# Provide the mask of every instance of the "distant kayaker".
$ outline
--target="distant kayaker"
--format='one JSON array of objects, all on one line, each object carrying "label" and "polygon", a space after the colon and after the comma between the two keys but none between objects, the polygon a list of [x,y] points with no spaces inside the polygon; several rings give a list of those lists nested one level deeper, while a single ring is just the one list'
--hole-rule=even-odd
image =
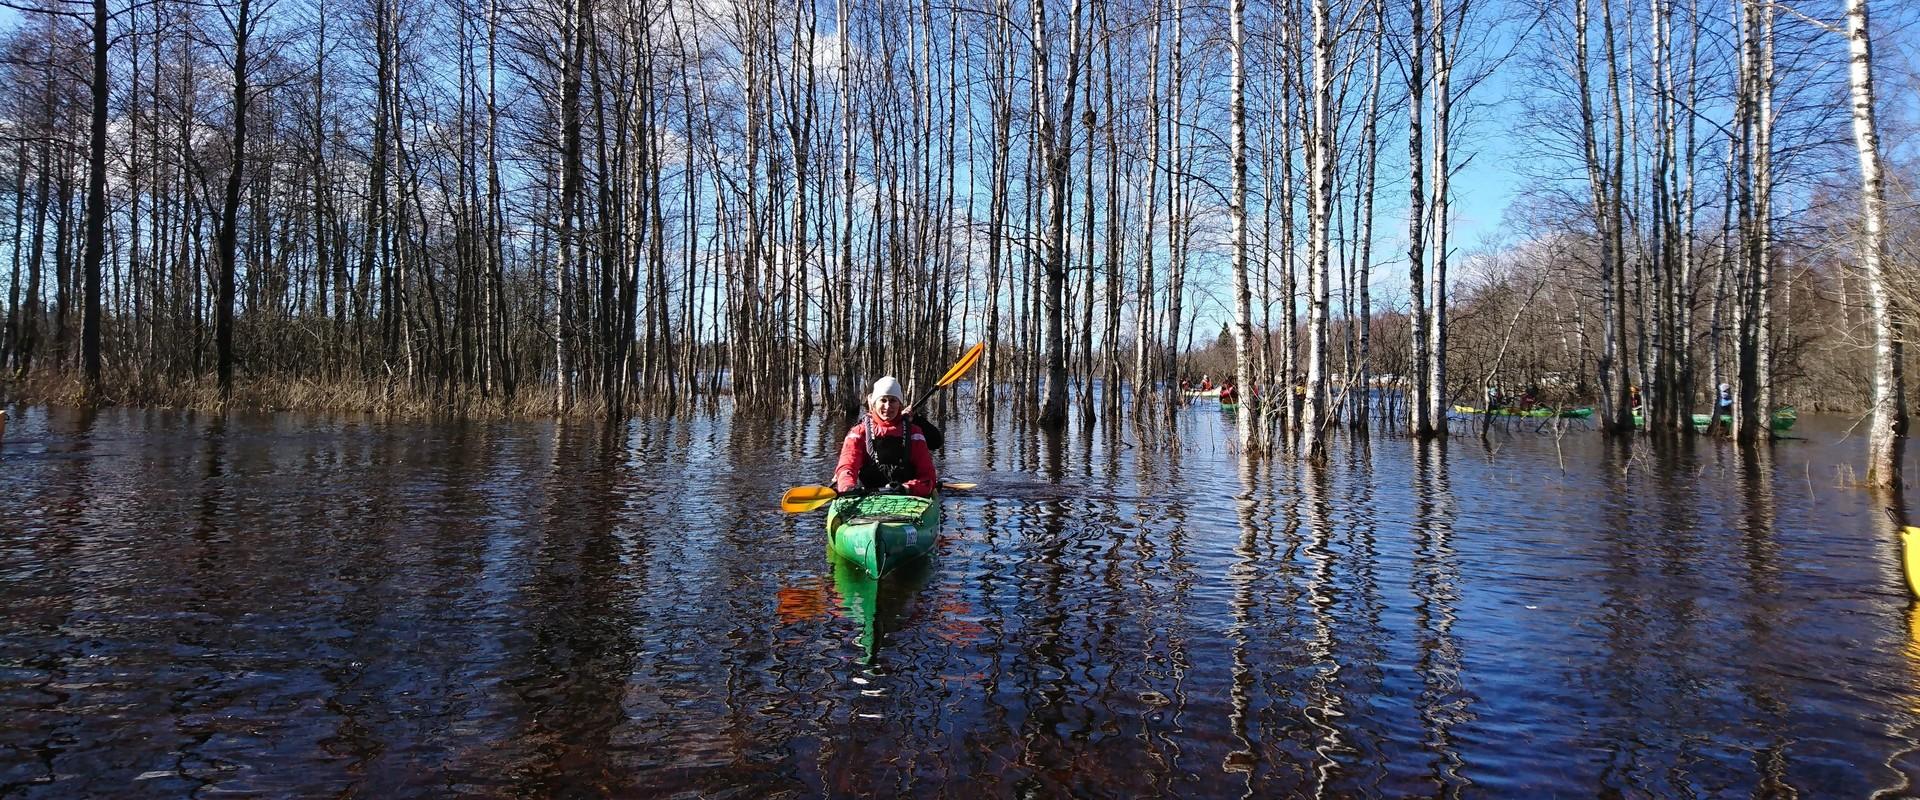
[{"label": "distant kayaker", "polygon": [[846,436],[835,472],[835,489],[844,493],[859,488],[871,491],[895,491],[924,497],[932,495],[937,483],[937,476],[925,432],[905,416],[904,394],[898,379],[888,376],[877,380],[868,398],[866,411]]},{"label": "distant kayaker", "polygon": [[1730,416],[1733,404],[1733,397],[1730,384],[1723,382],[1718,385],[1718,392],[1716,405],[1718,414]]}]

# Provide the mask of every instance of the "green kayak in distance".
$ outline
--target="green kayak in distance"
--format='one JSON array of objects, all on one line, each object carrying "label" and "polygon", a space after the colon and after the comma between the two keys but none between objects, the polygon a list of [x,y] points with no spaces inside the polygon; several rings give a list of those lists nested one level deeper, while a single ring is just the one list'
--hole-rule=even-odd
[{"label": "green kayak in distance", "polygon": [[[1790,430],[1797,421],[1797,411],[1789,406],[1776,412],[1772,417],[1771,427],[1774,431],[1783,432]],[[1690,419],[1696,430],[1705,431],[1713,421],[1709,414],[1693,414]],[[1718,417],[1723,426],[1731,426],[1733,421],[1731,416],[1723,414]]]},{"label": "green kayak in distance", "polygon": [[[1772,415],[1771,429],[1777,432],[1785,432],[1791,430],[1797,421],[1797,410],[1792,407],[1784,407]],[[1713,421],[1712,415],[1695,413],[1691,415],[1691,422],[1697,431],[1705,432]],[[1731,426],[1733,421],[1731,415],[1721,414],[1718,421],[1724,426]],[[1646,422],[1641,414],[1634,413],[1635,426],[1644,427]]]},{"label": "green kayak in distance", "polygon": [[1590,407],[1568,408],[1537,407],[1528,409],[1505,407],[1492,409],[1491,411],[1464,405],[1457,404],[1453,406],[1454,412],[1461,414],[1537,418],[1549,418],[1556,417],[1570,419],[1587,419],[1593,416],[1594,410]]},{"label": "green kayak in distance", "polygon": [[832,553],[877,578],[885,576],[901,565],[923,558],[931,551],[936,541],[941,521],[941,501],[937,493],[931,497],[889,494],[842,497],[833,501],[828,509],[827,526],[829,548]]}]

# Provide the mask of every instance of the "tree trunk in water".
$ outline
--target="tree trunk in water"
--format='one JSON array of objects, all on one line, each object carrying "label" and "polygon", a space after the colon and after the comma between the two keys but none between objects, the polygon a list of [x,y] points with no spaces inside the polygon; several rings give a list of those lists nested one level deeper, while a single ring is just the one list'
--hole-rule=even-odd
[{"label": "tree trunk in water", "polygon": [[[1230,108],[1232,183],[1230,202],[1232,295],[1234,319],[1232,334],[1235,350],[1235,387],[1243,393],[1260,383],[1253,370],[1250,291],[1248,279],[1247,228],[1247,166],[1245,116],[1245,0],[1230,0],[1231,88]],[[1243,457],[1255,455],[1260,449],[1259,421],[1262,414],[1249,404],[1239,418],[1237,437]],[[1316,9],[1325,1],[1318,0]]]},{"label": "tree trunk in water", "polygon": [[[1173,39],[1169,57],[1169,89],[1172,110],[1167,127],[1168,170],[1167,207],[1168,240],[1166,337],[1163,343],[1162,375],[1170,385],[1176,384],[1180,375],[1181,336],[1186,259],[1185,229],[1188,222],[1183,213],[1184,149],[1182,130],[1184,115],[1184,0],[1174,0],[1173,17]],[[1169,397],[1165,407],[1169,416],[1184,403],[1185,397]]]},{"label": "tree trunk in water", "polygon": [[1386,32],[1385,1],[1377,0],[1374,4],[1374,41],[1370,42],[1369,84],[1362,140],[1364,164],[1360,192],[1359,254],[1357,260],[1358,317],[1350,322],[1358,326],[1358,364],[1349,370],[1356,382],[1350,389],[1353,404],[1352,427],[1363,432],[1369,427],[1371,383],[1371,252],[1374,228],[1374,198],[1379,157],[1378,130],[1383,58]]},{"label": "tree trunk in water", "polygon": [[1426,189],[1424,175],[1425,153],[1423,131],[1425,90],[1424,65],[1427,42],[1424,0],[1412,0],[1410,11],[1411,28],[1408,57],[1409,83],[1409,113],[1408,151],[1409,155],[1408,266],[1410,349],[1410,362],[1405,381],[1411,394],[1407,399],[1408,420],[1411,434],[1417,438],[1431,438],[1434,434],[1434,420],[1430,417],[1428,361],[1430,355],[1426,324],[1424,251],[1426,247],[1424,229]]},{"label": "tree trunk in water", "polygon": [[1309,172],[1308,355],[1305,407],[1301,418],[1302,450],[1311,461],[1326,457],[1325,434],[1330,428],[1327,401],[1327,375],[1329,367],[1330,240],[1329,227],[1332,206],[1335,129],[1333,123],[1332,73],[1333,33],[1330,29],[1328,0],[1313,0],[1311,60],[1312,75],[1311,112],[1308,167]]},{"label": "tree trunk in water", "polygon": [[1906,423],[1902,345],[1894,332],[1884,259],[1886,214],[1872,72],[1872,51],[1867,0],[1846,0],[1846,31],[1849,43],[1849,77],[1852,124],[1861,173],[1863,225],[1860,259],[1867,284],[1874,341],[1873,407],[1869,430],[1867,483],[1872,487],[1897,491],[1902,484],[1902,454]]},{"label": "tree trunk in water", "polygon": [[1448,36],[1446,17],[1447,0],[1433,0],[1433,106],[1431,193],[1432,224],[1429,235],[1433,243],[1430,280],[1428,338],[1429,342],[1428,419],[1433,424],[1435,436],[1445,436],[1448,398],[1447,385],[1447,282],[1449,218],[1450,162],[1448,147],[1450,134],[1452,46]]},{"label": "tree trunk in water", "polygon": [[1606,229],[1607,247],[1612,256],[1608,295],[1612,300],[1606,330],[1608,361],[1612,368],[1602,378],[1603,386],[1609,387],[1611,431],[1628,435],[1634,431],[1630,399],[1631,367],[1620,341],[1627,336],[1626,251],[1624,244],[1624,228],[1627,223],[1623,199],[1623,187],[1627,180],[1624,168],[1624,155],[1629,146],[1626,137],[1625,108],[1622,101],[1620,72],[1610,0],[1602,0],[1604,46],[1607,51],[1607,69],[1613,129],[1606,210],[1609,220]]},{"label": "tree trunk in water", "polygon": [[1072,127],[1080,65],[1080,32],[1082,5],[1078,0],[1072,5],[1068,36],[1067,77],[1059,111],[1052,107],[1044,8],[1044,3],[1033,3],[1033,32],[1037,50],[1035,54],[1035,99],[1039,109],[1039,135],[1042,143],[1046,184],[1047,218],[1043,250],[1046,298],[1045,341],[1047,370],[1039,424],[1044,428],[1059,430],[1067,422],[1067,364],[1064,323],[1070,312],[1065,294],[1067,261],[1065,220],[1069,204],[1068,179],[1071,166]]},{"label": "tree trunk in water", "polygon": [[[101,376],[101,270],[104,251],[104,228],[107,212],[105,201],[108,94],[108,16],[106,0],[92,0],[92,34],[93,38],[89,151],[89,171],[85,218],[85,240],[82,262],[84,288],[82,340],[82,360],[86,395],[91,399],[99,395]],[[236,72],[244,68],[244,43],[242,43]],[[247,7],[247,0],[241,0],[241,14],[243,26]]]},{"label": "tree trunk in water", "polygon": [[580,100],[582,62],[585,52],[583,28],[587,13],[582,7],[584,0],[567,0],[562,33],[562,81],[560,101],[561,165],[559,248],[554,316],[555,346],[555,412],[564,415],[570,410],[573,397],[572,372],[573,316],[570,312],[572,287],[570,274],[575,267],[575,226],[582,174]]},{"label": "tree trunk in water", "polygon": [[218,363],[218,385],[222,399],[231,398],[234,360],[233,339],[236,269],[237,217],[244,161],[249,88],[247,71],[248,37],[250,33],[249,0],[240,0],[235,31],[235,55],[233,67],[233,135],[230,170],[226,184],[218,240],[220,273],[216,314],[216,343]]},{"label": "tree trunk in water", "polygon": [[[1159,90],[1160,25],[1156,17],[1149,32],[1149,52],[1146,101],[1147,153],[1146,177],[1142,208],[1141,261],[1136,289],[1135,352],[1133,386],[1136,415],[1146,409],[1153,388],[1152,343],[1154,335],[1153,314],[1155,302],[1154,245],[1153,229],[1156,221],[1159,170],[1160,136]],[[1179,392],[1178,379],[1168,375],[1170,391]],[[1175,402],[1184,401],[1185,397],[1176,397]]]},{"label": "tree trunk in water", "polygon": [[1612,374],[1614,367],[1616,343],[1613,326],[1612,306],[1617,302],[1614,290],[1615,255],[1609,230],[1612,220],[1608,210],[1610,176],[1599,155],[1595,114],[1593,109],[1587,38],[1589,24],[1587,0],[1575,0],[1574,18],[1575,32],[1575,69],[1581,119],[1583,157],[1588,179],[1590,210],[1599,252],[1598,257],[1601,275],[1603,334],[1602,350],[1597,361],[1595,370],[1601,386],[1603,430],[1617,431],[1617,415],[1612,413],[1610,389],[1613,385]]}]

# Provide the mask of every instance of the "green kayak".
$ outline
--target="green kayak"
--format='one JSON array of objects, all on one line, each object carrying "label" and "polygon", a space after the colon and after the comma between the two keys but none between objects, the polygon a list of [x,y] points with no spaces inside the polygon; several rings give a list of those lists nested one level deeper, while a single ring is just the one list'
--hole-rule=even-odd
[{"label": "green kayak", "polygon": [[[1788,407],[1775,412],[1772,418],[1771,428],[1775,431],[1782,432],[1790,430],[1797,421],[1797,412],[1794,408]],[[1696,430],[1704,431],[1712,423],[1712,418],[1706,414],[1693,414],[1690,419]],[[1718,419],[1723,425],[1731,426],[1733,421],[1731,415],[1721,414]]]},{"label": "green kayak", "polygon": [[[1773,414],[1771,426],[1774,431],[1783,432],[1790,430],[1797,421],[1797,410],[1792,407],[1785,407]],[[1697,431],[1703,432],[1711,425],[1712,417],[1707,414],[1691,414],[1691,422]],[[1721,414],[1718,421],[1725,426],[1731,426],[1733,421],[1731,415]],[[1636,426],[1644,427],[1645,421],[1641,414],[1635,412],[1634,419]]]},{"label": "green kayak", "polygon": [[926,556],[934,547],[941,521],[941,504],[939,495],[924,498],[907,495],[870,495],[838,498],[830,504],[827,516],[828,541],[831,552],[876,577],[883,577],[901,565]]}]

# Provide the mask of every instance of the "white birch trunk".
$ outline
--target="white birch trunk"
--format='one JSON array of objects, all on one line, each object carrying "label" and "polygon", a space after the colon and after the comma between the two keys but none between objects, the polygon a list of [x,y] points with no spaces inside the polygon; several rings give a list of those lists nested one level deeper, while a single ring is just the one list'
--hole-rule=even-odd
[{"label": "white birch trunk", "polygon": [[[1410,17],[1412,25],[1408,57],[1409,79],[1409,203],[1408,282],[1410,305],[1408,313],[1410,329],[1410,364],[1406,382],[1411,395],[1406,399],[1410,432],[1419,439],[1433,436],[1433,420],[1429,417],[1427,360],[1429,356],[1426,328],[1424,253],[1426,245],[1423,226],[1426,212],[1424,170],[1425,151],[1423,134],[1425,83],[1423,72],[1426,45],[1424,0],[1412,0]],[[1582,9],[1585,0],[1576,0]]]},{"label": "white birch trunk", "polygon": [[1311,130],[1309,169],[1309,312],[1308,329],[1309,345],[1306,405],[1302,415],[1302,451],[1311,459],[1324,458],[1327,421],[1328,324],[1330,251],[1328,230],[1331,205],[1334,151],[1331,103],[1333,34],[1330,30],[1328,0],[1313,0]]},{"label": "white birch trunk", "polygon": [[1901,459],[1906,423],[1902,347],[1895,334],[1884,262],[1886,214],[1872,74],[1872,55],[1867,0],[1846,0],[1846,30],[1849,46],[1849,73],[1852,125],[1861,173],[1863,228],[1860,256],[1870,307],[1874,346],[1873,410],[1869,428],[1867,484],[1877,488],[1897,490],[1902,484]]},{"label": "white birch trunk", "polygon": [[[1433,35],[1432,61],[1434,72],[1432,147],[1431,238],[1434,243],[1430,274],[1428,338],[1430,342],[1428,389],[1428,419],[1436,422],[1447,419],[1447,285],[1450,163],[1448,148],[1450,133],[1452,46],[1447,31],[1446,0],[1435,0],[1433,7]],[[1435,435],[1444,436],[1447,430],[1445,424],[1435,424]]]},{"label": "white birch trunk", "polygon": [[[1160,25],[1156,19],[1150,32],[1146,109],[1148,134],[1146,178],[1142,208],[1144,219],[1141,236],[1141,262],[1138,279],[1135,336],[1134,392],[1136,409],[1144,409],[1153,385],[1151,361],[1154,332],[1155,279],[1154,262],[1154,229],[1158,207],[1159,149],[1160,132],[1159,89]],[[1169,387],[1177,391],[1177,376],[1166,376],[1174,386]]]},{"label": "white birch trunk", "polygon": [[[1234,320],[1232,331],[1235,348],[1235,386],[1243,393],[1258,383],[1253,371],[1250,294],[1248,277],[1246,200],[1247,196],[1247,171],[1245,113],[1245,0],[1230,0],[1231,93],[1230,106],[1232,185],[1229,211],[1231,220],[1231,265]],[[1258,421],[1261,415],[1249,405],[1240,418],[1237,428],[1238,440],[1243,456],[1252,456],[1259,448]],[[1327,0],[1316,0],[1316,9],[1322,7]]]}]

